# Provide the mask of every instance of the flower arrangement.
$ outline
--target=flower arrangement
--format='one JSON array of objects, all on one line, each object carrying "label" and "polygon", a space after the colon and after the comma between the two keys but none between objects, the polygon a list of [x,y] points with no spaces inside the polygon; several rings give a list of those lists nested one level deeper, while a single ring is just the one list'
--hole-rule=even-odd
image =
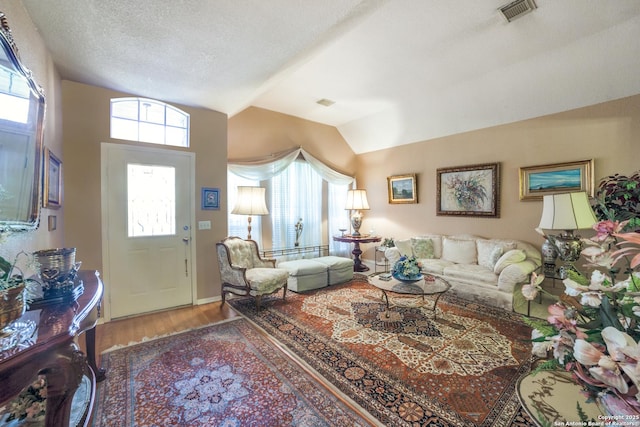
[{"label": "flower arrangement", "polygon": [[[552,351],[554,357],[541,364],[537,369],[563,369],[571,373],[574,379],[583,389],[590,399],[615,402],[617,413],[640,414],[640,274],[637,270],[640,265],[640,232],[621,233],[627,222],[604,220],[593,226],[597,234],[590,239],[582,239],[587,247],[581,252],[588,262],[585,266],[593,269],[589,276],[576,271],[569,271],[568,278],[564,280],[565,292],[556,303],[550,306],[547,321],[527,320],[534,329],[534,350]],[[542,290],[540,286],[544,276],[533,273],[529,284],[522,287],[523,297],[532,300]]]},{"label": "flower arrangement", "polygon": [[43,375],[39,375],[37,380],[35,381],[8,405],[9,414],[7,421],[17,420],[40,421],[44,420],[45,416],[47,390],[46,377]]},{"label": "flower arrangement", "polygon": [[384,238],[381,244],[381,246],[389,248],[394,247],[395,247],[394,237],[390,237],[388,238]]},{"label": "flower arrangement", "polygon": [[410,280],[416,278],[421,274],[421,270],[422,266],[420,262],[414,257],[402,256],[393,266],[391,271],[393,276],[398,278]]}]

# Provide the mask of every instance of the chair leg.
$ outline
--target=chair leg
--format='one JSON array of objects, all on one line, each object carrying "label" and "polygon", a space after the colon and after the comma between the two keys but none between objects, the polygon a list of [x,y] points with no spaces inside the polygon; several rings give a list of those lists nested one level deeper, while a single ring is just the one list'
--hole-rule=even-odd
[{"label": "chair leg", "polygon": [[256,295],[256,311],[258,311],[260,310],[262,295]]},{"label": "chair leg", "polygon": [[227,292],[223,291],[221,296],[222,300],[221,298],[221,304],[220,308],[223,308],[221,307],[225,304],[226,298],[226,293]]},{"label": "chair leg", "polygon": [[286,299],[287,285],[286,283],[283,288],[283,300],[285,300]]}]

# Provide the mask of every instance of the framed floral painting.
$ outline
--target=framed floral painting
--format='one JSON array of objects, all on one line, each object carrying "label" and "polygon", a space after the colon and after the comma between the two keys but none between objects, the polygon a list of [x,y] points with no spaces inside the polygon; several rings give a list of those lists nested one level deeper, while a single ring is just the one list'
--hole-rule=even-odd
[{"label": "framed floral painting", "polygon": [[495,217],[499,217],[499,163],[473,165],[437,169],[437,198],[436,203],[437,215]]}]

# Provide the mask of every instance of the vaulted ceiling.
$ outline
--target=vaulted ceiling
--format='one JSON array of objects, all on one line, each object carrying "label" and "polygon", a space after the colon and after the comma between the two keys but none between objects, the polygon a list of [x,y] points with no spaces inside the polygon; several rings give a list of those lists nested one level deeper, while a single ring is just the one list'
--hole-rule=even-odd
[{"label": "vaulted ceiling", "polygon": [[[62,78],[165,101],[212,109],[233,116],[251,105],[335,126],[357,154],[564,111],[640,93],[640,0],[534,0],[538,8],[508,23],[498,9],[509,1],[489,0],[177,0],[169,1],[147,0],[21,0],[48,47]],[[321,98],[335,102],[328,107],[317,103]]]}]

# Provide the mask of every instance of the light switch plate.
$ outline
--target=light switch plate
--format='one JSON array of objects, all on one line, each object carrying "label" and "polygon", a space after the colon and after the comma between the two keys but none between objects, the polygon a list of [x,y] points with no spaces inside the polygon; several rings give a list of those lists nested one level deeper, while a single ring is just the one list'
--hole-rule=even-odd
[{"label": "light switch plate", "polygon": [[198,224],[198,229],[201,230],[206,230],[211,229],[211,221],[199,221]]}]

